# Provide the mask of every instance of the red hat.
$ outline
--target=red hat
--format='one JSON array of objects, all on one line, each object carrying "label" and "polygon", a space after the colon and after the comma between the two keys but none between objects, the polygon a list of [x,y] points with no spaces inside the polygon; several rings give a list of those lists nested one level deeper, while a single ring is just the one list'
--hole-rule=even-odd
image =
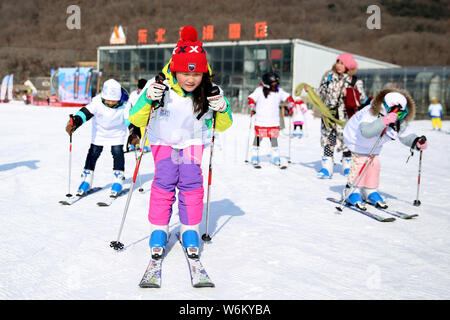
[{"label": "red hat", "polygon": [[358,65],[353,56],[349,53],[343,53],[338,56],[337,60],[339,60],[343,63],[346,68],[350,70],[359,68],[358,67]]},{"label": "red hat", "polygon": [[205,50],[203,48],[203,43],[197,39],[197,31],[193,26],[187,25],[181,30],[181,38],[178,42],[173,52],[172,59],[170,66],[170,71],[175,72],[191,72],[208,73],[208,68],[206,54]]}]

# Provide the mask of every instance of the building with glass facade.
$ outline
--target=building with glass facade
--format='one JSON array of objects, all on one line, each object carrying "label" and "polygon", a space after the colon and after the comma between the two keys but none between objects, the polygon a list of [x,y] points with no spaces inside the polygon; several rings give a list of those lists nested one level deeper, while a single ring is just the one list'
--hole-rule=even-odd
[{"label": "building with glass facade", "polygon": [[[299,83],[305,82],[316,88],[323,74],[330,69],[341,51],[298,39],[291,40],[264,40],[217,42],[205,42],[204,47],[207,53],[207,57],[214,75],[214,82],[220,85],[231,102],[233,111],[238,112],[247,112],[247,97],[259,84],[264,73],[270,71],[275,71],[280,75],[282,88],[291,93]],[[150,79],[156,75],[170,59],[176,44],[158,44],[160,45],[104,46],[98,48],[98,70],[102,75],[102,79],[115,78],[128,90],[135,90],[139,78]],[[360,56],[354,55],[361,68],[394,68],[399,66]]]},{"label": "building with glass facade", "polygon": [[357,73],[358,77],[363,80],[366,91],[369,96],[373,96],[382,89],[389,88],[397,88],[407,90],[411,95],[417,106],[416,118],[421,119],[426,118],[428,109],[431,99],[436,98],[443,105],[445,119],[450,119],[448,115],[450,100],[450,67],[446,66],[428,66],[424,67],[416,66],[391,69],[360,69]]}]

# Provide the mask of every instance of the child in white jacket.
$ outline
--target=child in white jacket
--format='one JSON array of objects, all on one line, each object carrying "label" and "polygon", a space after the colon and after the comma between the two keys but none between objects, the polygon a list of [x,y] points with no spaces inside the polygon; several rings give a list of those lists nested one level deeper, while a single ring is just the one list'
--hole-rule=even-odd
[{"label": "child in white jacket", "polygon": [[436,130],[436,126],[440,132],[441,128],[442,130],[442,126],[441,119],[443,114],[443,110],[442,106],[438,101],[436,98],[433,98],[428,108],[428,114],[432,121],[432,124],[433,130]]},{"label": "child in white jacket", "polygon": [[103,150],[103,145],[110,145],[113,158],[113,181],[111,189],[111,196],[115,197],[122,192],[124,176],[124,169],[125,163],[123,150],[123,146],[128,134],[127,129],[129,122],[128,120],[129,108],[125,106],[128,99],[128,94],[115,79],[105,81],[101,94],[94,97],[91,103],[80,109],[69,121],[66,127],[66,132],[70,135],[79,127],[86,122],[92,119],[92,141],[86,159],[84,168],[81,175],[82,181],[76,194],[83,197],[92,187],[94,171],[98,159]]},{"label": "child in white jacket", "polygon": [[259,165],[259,152],[261,139],[266,137],[270,139],[272,150],[272,162],[277,166],[281,166],[281,162],[277,139],[279,135],[280,127],[280,103],[284,101],[288,102],[288,109],[291,110],[294,105],[294,101],[291,95],[279,86],[280,82],[279,74],[272,72],[268,72],[263,75],[261,85],[256,88],[248,97],[248,104],[252,117],[255,116],[254,124],[255,136],[253,146],[251,161],[254,166]]},{"label": "child in white jacket", "polygon": [[[378,94],[372,103],[355,114],[347,123],[344,129],[344,140],[347,146],[352,153],[352,162],[348,178],[348,182],[344,191],[344,197],[347,203],[366,211],[364,201],[383,208],[388,207],[378,192],[380,169],[379,155],[382,149],[383,144],[398,138],[406,146],[419,150],[425,150],[427,145],[425,136],[418,137],[407,124],[414,119],[415,111],[415,103],[408,93],[402,90],[386,89]],[[362,172],[361,169],[370,155],[371,158]]]}]

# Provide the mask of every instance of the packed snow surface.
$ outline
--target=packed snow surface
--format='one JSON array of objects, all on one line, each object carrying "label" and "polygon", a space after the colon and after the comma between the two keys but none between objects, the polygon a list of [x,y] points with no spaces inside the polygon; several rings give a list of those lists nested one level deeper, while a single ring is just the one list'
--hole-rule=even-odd
[{"label": "packed snow surface", "polygon": [[[77,112],[76,108],[26,106],[20,103],[0,104],[0,150],[0,234],[2,242],[0,253],[0,299],[227,299],[450,299],[450,212],[449,208],[450,170],[449,152],[450,148],[449,122],[444,120],[444,132],[432,131],[430,120],[413,121],[412,126],[418,135],[427,135],[429,148],[423,152],[422,174],[419,197],[423,205],[414,208],[418,182],[419,152],[406,163],[410,150],[397,141],[385,144],[381,156],[380,191],[392,208],[419,215],[416,219],[382,223],[348,209],[337,215],[334,203],[325,200],[330,196],[339,198],[347,179],[340,172],[340,154],[335,157],[335,173],[332,180],[320,180],[315,177],[321,165],[320,120],[309,116],[303,139],[291,139],[291,165],[284,171],[271,164],[269,142],[264,139],[261,152],[262,169],[258,170],[245,163],[250,120],[248,115],[234,114],[234,124],[227,132],[218,134],[214,148],[209,227],[212,242],[202,244],[201,259],[216,287],[196,289],[191,286],[187,262],[174,234],[179,228],[176,202],[170,225],[171,235],[162,274],[162,289],[140,289],[138,285],[150,259],[148,207],[154,168],[151,153],[145,154],[141,164],[140,175],[133,193],[120,240],[125,244],[125,250],[119,252],[110,248],[110,242],[116,240],[124,212],[127,195],[120,197],[109,208],[95,205],[106,197],[112,181],[112,158],[109,148],[105,147],[96,167],[94,185],[105,188],[71,206],[64,206],[59,203],[69,191],[69,138],[64,129],[70,114]],[[70,193],[76,191],[90,142],[91,126],[88,122],[74,133]],[[289,152],[288,130],[284,129],[279,139],[282,162],[287,163]],[[135,153],[126,153],[126,185],[130,186],[135,165]],[[206,147],[202,164],[206,196],[210,148]],[[205,213],[200,230],[205,233],[206,217]],[[141,182],[145,192],[138,192]]]}]

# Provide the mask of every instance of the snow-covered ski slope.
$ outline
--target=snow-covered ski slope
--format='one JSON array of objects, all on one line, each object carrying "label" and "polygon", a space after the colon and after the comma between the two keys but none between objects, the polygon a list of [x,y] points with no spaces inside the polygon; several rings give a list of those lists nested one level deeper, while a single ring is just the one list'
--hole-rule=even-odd
[{"label": "snow-covered ski slope", "polygon": [[[292,140],[292,163],[287,170],[280,170],[269,163],[269,142],[264,140],[262,150],[262,169],[257,170],[244,163],[249,125],[249,115],[234,114],[234,125],[226,132],[218,135],[214,150],[211,200],[210,231],[212,242],[203,245],[201,259],[216,287],[198,289],[192,288],[185,258],[175,235],[171,237],[162,272],[162,289],[141,289],[138,285],[149,262],[149,224],[147,219],[150,188],[153,176],[153,161],[150,153],[144,155],[140,170],[144,192],[134,191],[121,238],[126,250],[118,253],[109,246],[117,237],[127,197],[120,197],[109,207],[100,207],[95,204],[104,198],[112,183],[112,158],[109,148],[105,148],[97,164],[93,185],[106,188],[81,200],[72,206],[63,206],[58,203],[68,191],[69,139],[64,129],[70,113],[75,113],[78,109],[28,106],[18,103],[0,104],[0,151],[0,238],[2,242],[0,253],[0,299],[185,299],[189,300],[224,299],[450,299],[450,163],[449,159],[450,135],[432,130],[430,120],[414,121],[412,125],[416,132],[427,136],[430,148],[423,153],[422,181],[420,193],[421,207],[412,207],[417,191],[418,153],[406,163],[410,150],[396,141],[386,144],[381,157],[382,166],[380,191],[392,208],[419,214],[418,218],[381,223],[346,208],[339,215],[326,197],[339,197],[346,180],[340,173],[340,154],[336,159],[336,173],[332,180],[318,180],[315,175],[320,166],[319,120],[309,118],[304,138]],[[89,122],[74,133],[73,141],[71,193],[75,192],[90,142],[91,129]],[[126,185],[130,185],[135,163],[134,153],[126,153]],[[288,154],[288,138],[283,134],[280,139],[280,150],[284,163]],[[209,153],[206,147],[202,164],[206,191]],[[170,229],[175,234],[179,228],[176,203]],[[444,121],[444,131],[450,129],[450,122]],[[205,231],[205,215],[200,230]]]}]

